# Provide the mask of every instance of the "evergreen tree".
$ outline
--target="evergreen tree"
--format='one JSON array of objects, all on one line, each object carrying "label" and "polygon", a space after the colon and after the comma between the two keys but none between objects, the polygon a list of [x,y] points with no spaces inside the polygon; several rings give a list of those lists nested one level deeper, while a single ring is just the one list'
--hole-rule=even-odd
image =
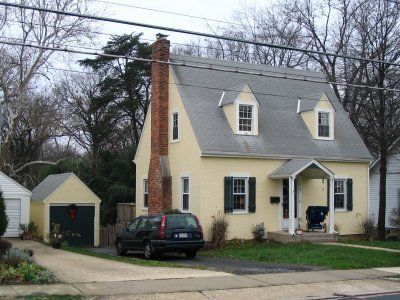
[{"label": "evergreen tree", "polygon": [[5,203],[2,192],[0,192],[0,236],[1,238],[4,234],[7,228],[8,224],[8,220],[5,209]]}]

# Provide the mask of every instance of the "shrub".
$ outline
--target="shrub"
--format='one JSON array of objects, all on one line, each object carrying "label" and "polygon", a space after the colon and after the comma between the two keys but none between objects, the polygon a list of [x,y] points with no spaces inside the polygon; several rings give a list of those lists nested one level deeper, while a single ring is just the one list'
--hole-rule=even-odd
[{"label": "shrub", "polygon": [[225,245],[227,238],[228,229],[229,225],[228,221],[226,219],[225,215],[220,212],[216,213],[218,214],[212,217],[211,236],[211,246],[216,249],[220,248]]},{"label": "shrub", "polygon": [[340,232],[341,228],[339,224],[335,223],[337,224],[334,224],[334,231],[340,234]]},{"label": "shrub", "polygon": [[33,257],[30,256],[30,252],[29,254],[26,250],[23,251],[17,248],[11,248],[8,252],[7,256],[5,257],[5,261],[14,259],[15,260],[19,259],[20,261],[24,262],[33,263],[34,261]]},{"label": "shrub", "polygon": [[7,240],[6,240],[2,238],[0,238],[0,257],[7,254],[8,250],[12,247],[12,243]]},{"label": "shrub", "polygon": [[400,208],[396,209],[395,207],[391,212],[389,219],[389,222],[391,226],[396,227],[400,227]]},{"label": "shrub", "polygon": [[21,276],[19,272],[13,267],[9,265],[4,264],[0,264],[0,283],[13,282],[19,281],[21,278]]},{"label": "shrub", "polygon": [[30,282],[36,284],[45,284],[52,283],[55,281],[55,277],[53,273],[49,271],[34,263],[32,264],[25,262],[23,262],[18,266],[17,271],[21,276],[22,277],[24,282]]},{"label": "shrub", "polygon": [[362,214],[356,214],[361,218],[359,222],[359,225],[364,235],[366,240],[370,240],[374,236],[376,232],[376,227],[374,217],[367,214],[360,215]]},{"label": "shrub", "polygon": [[254,226],[253,224],[251,229],[254,241],[258,242],[262,242],[263,238],[264,240],[265,232],[265,227],[263,221],[262,223],[258,223]]},{"label": "shrub", "polygon": [[8,224],[8,218],[6,214],[5,208],[5,204],[2,192],[0,192],[0,236],[1,238],[4,234],[7,228]]}]

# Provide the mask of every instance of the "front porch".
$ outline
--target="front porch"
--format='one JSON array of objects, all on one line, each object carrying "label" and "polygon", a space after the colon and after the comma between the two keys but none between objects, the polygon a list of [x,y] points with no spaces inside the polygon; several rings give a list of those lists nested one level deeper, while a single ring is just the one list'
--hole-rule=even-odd
[{"label": "front porch", "polygon": [[[268,178],[280,181],[280,197],[279,210],[280,218],[279,231],[268,231],[267,238],[282,242],[299,242],[303,241],[322,242],[330,242],[338,240],[334,221],[335,214],[334,205],[334,173],[330,170],[314,159],[292,159],[287,162],[270,174]],[[308,222],[306,212],[308,207],[313,210],[318,209],[318,214],[308,214],[314,217],[309,219],[321,219],[320,210],[323,211],[322,220],[315,222]],[[325,197],[316,192],[316,187],[321,185],[322,181],[322,186],[326,191]],[[306,230],[309,225],[317,230]],[[302,234],[296,234],[297,229],[301,229]],[[323,215],[326,215],[325,221]]]},{"label": "front porch", "polygon": [[300,235],[294,234],[296,235],[288,235],[288,231],[282,230],[280,231],[273,231],[267,232],[267,239],[283,243],[304,242],[322,243],[327,242],[336,242],[338,239],[338,234],[334,233],[325,233],[320,231],[316,231],[304,232]]}]

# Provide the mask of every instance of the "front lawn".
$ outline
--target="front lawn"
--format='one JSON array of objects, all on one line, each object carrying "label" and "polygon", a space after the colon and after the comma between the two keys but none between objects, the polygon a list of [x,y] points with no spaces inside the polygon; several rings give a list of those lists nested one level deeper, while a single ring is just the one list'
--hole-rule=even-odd
[{"label": "front lawn", "polygon": [[338,246],[333,246],[320,244],[304,243],[283,244],[274,242],[264,242],[260,244],[254,244],[251,242],[246,242],[242,244],[231,244],[226,246],[220,250],[207,250],[201,251],[201,255],[208,256],[241,259],[259,261],[272,263],[310,265],[320,266],[332,269],[355,269],[381,267],[385,267],[400,266],[400,255],[397,253],[391,253],[382,251]]},{"label": "front lawn", "polygon": [[363,240],[355,240],[345,239],[341,239],[340,242],[342,243],[358,245],[363,245],[377,247],[385,248],[394,249],[400,250],[400,240],[386,240],[382,241],[378,240],[373,240],[369,241]]}]

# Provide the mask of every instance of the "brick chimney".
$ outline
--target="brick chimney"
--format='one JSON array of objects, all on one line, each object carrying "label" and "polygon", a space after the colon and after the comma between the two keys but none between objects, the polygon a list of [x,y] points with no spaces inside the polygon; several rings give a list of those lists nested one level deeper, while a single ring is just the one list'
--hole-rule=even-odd
[{"label": "brick chimney", "polygon": [[[161,212],[172,208],[171,176],[170,171],[168,157],[168,145],[169,141],[168,136],[169,131],[168,124],[169,80],[169,65],[152,61],[151,68],[151,83],[152,87],[151,106],[151,154],[148,178],[149,182],[148,204],[149,214]],[[170,41],[166,39],[166,36],[159,33],[156,40],[152,46],[152,59],[158,61],[168,61],[169,57]]]}]

